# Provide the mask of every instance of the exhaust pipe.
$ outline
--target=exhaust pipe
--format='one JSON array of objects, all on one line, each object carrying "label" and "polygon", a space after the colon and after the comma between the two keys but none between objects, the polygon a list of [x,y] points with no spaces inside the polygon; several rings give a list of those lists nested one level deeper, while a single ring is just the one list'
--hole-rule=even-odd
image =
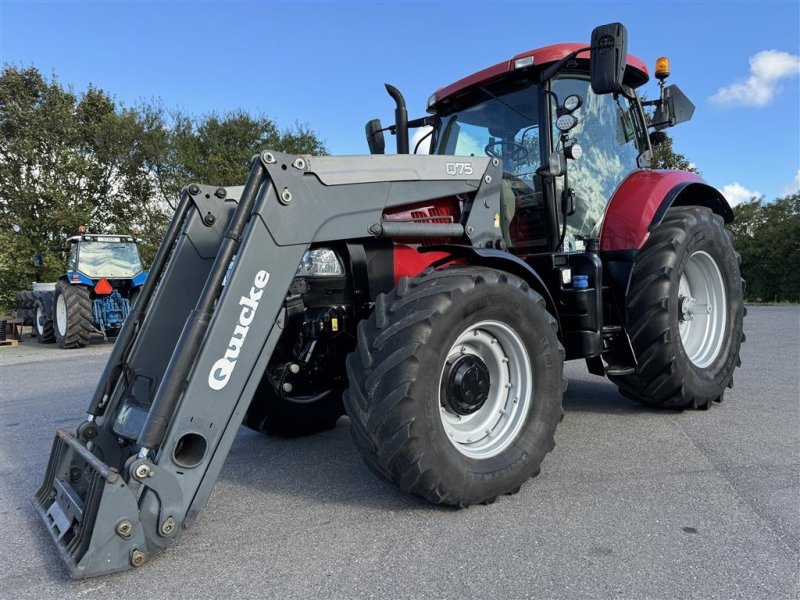
[{"label": "exhaust pipe", "polygon": [[395,115],[395,124],[397,143],[397,154],[409,154],[408,121],[408,116],[405,99],[400,91],[395,87],[387,83],[385,88],[396,104]]}]

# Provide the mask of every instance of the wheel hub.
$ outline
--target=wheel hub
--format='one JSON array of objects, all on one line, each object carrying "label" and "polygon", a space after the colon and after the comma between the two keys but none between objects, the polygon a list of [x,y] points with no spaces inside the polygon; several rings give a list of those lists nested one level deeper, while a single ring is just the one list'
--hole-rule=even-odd
[{"label": "wheel hub", "polygon": [[533,374],[526,346],[518,334],[507,324],[492,319],[472,324],[457,337],[449,350],[441,371],[439,387],[439,405],[441,422],[448,439],[460,453],[470,458],[481,460],[497,455],[514,442],[522,429],[533,401]]},{"label": "wheel hub", "polygon": [[680,320],[685,322],[693,320],[695,315],[710,315],[712,312],[712,308],[711,304],[705,303],[698,303],[696,299],[691,296],[682,296],[679,298],[680,308]]},{"label": "wheel hub", "polygon": [[478,356],[467,354],[458,358],[450,365],[449,370],[445,373],[446,387],[445,400],[448,406],[456,415],[469,415],[479,410],[487,400],[491,386],[489,370],[484,362]]}]

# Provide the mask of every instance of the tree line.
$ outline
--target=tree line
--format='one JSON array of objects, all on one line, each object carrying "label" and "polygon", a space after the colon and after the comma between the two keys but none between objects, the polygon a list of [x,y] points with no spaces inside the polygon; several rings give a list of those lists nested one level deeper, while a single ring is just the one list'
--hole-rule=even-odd
[{"label": "tree line", "polygon": [[[746,282],[745,300],[752,302],[800,302],[800,191],[767,202],[765,198],[755,198],[733,207],[734,222],[727,226],[734,235],[734,245],[741,258],[741,273]],[[699,173],[698,169],[683,155],[675,151],[670,136],[664,136],[663,142],[654,148],[653,167],[660,169],[681,169]]]},{"label": "tree line", "polygon": [[64,270],[65,257],[62,251],[66,238],[76,234],[80,225],[95,233],[130,233],[134,226],[140,230],[140,249],[146,265],[155,254],[182,186],[194,181],[215,185],[239,185],[246,180],[250,157],[266,148],[301,154],[326,154],[326,147],[316,132],[302,123],[283,129],[267,117],[238,110],[222,114],[191,115],[179,110],[169,110],[156,102],[125,107],[104,90],[91,86],[80,94],[62,85],[55,77],[46,78],[35,68],[21,68],[5,65],[0,76],[0,313],[13,309],[16,289],[28,289],[34,278],[33,255],[38,252],[43,257],[42,281],[55,281]]},{"label": "tree line", "polygon": [[[0,313],[13,309],[15,290],[28,288],[34,277],[33,255],[38,252],[44,260],[41,280],[54,281],[64,270],[63,240],[77,232],[80,224],[97,233],[128,233],[134,225],[140,229],[140,248],[146,264],[154,256],[181,188],[192,180],[219,186],[245,182],[250,157],[266,148],[301,154],[324,154],[328,151],[317,133],[304,124],[283,130],[268,117],[239,110],[221,114],[192,115],[151,102],[127,107],[102,90],[91,86],[81,94],[63,86],[55,77],[46,78],[35,68],[4,67],[0,79],[0,290]],[[730,227],[742,260],[742,275],[747,281],[747,300],[769,302],[800,301],[800,194],[794,193],[769,203],[760,198],[734,207],[736,220]],[[668,135],[655,150],[654,167],[696,170],[693,164],[675,150]]]}]

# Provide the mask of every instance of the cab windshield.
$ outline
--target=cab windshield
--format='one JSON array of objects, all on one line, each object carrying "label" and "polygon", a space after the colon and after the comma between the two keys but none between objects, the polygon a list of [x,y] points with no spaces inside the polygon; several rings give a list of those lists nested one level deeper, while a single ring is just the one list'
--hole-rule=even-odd
[{"label": "cab windshield", "polygon": [[547,244],[542,193],[536,171],[541,165],[539,94],[538,84],[529,84],[504,92],[493,92],[485,88],[479,88],[480,95],[471,106],[442,115],[435,143],[435,153],[443,155],[489,157],[502,159],[504,173],[501,194],[501,227],[508,246],[539,246]]},{"label": "cab windshield", "polygon": [[91,278],[105,277],[110,278],[131,278],[143,270],[136,243],[130,242],[81,241],[78,253],[78,270]]},{"label": "cab windshield", "polygon": [[496,157],[503,160],[504,172],[514,176],[532,176],[540,165],[539,134],[539,112],[537,86],[530,85],[521,89],[501,94],[494,94],[484,89],[485,99],[467,108],[442,117],[436,147],[436,154],[461,156]]}]

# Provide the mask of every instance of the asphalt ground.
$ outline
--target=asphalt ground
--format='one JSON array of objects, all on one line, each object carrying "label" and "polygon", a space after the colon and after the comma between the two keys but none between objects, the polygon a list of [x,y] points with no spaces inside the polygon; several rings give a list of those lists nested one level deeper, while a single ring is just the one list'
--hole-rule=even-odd
[{"label": "asphalt ground", "polygon": [[557,447],[545,461],[541,475],[514,496],[504,497],[494,504],[459,510],[433,507],[406,496],[371,475],[350,442],[347,418],[330,432],[298,440],[273,439],[241,429],[207,507],[191,530],[141,569],[90,580],[71,581],[29,501],[42,477],[55,428],[79,423],[109,349],[108,345],[67,352],[27,341],[18,349],[0,348],[0,598],[220,597],[325,598],[732,598],[775,600],[800,596],[800,307],[752,307],[744,325],[748,340],[742,350],[743,366],[724,402],[705,412],[652,411],[622,398],[611,383],[587,374],[582,362],[569,363],[565,418],[557,433]]}]

